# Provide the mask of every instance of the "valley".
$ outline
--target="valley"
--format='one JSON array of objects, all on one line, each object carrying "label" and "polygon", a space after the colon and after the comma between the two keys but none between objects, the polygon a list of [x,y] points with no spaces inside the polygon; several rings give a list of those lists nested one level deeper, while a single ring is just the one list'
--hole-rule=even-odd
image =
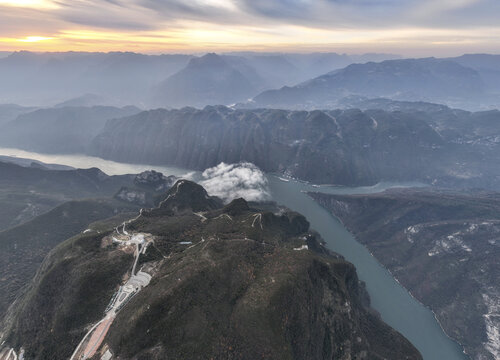
[{"label": "valley", "polygon": [[[393,327],[404,334],[419,350],[423,354],[425,359],[457,359],[463,356],[461,349],[458,345],[448,339],[435,320],[432,313],[417,302],[378,264],[364,247],[357,244],[355,239],[332,217],[318,206],[303,191],[319,191],[334,193],[364,193],[379,192],[399,184],[380,184],[380,186],[353,188],[314,186],[292,180],[285,182],[278,179],[278,177],[268,176],[269,185],[273,199],[280,203],[305,214],[311,219],[312,226],[320,232],[330,248],[343,254],[349,261],[354,263],[362,280],[366,283],[374,308],[381,313],[382,318]],[[72,166],[89,161],[115,174],[128,173],[133,165],[114,163],[96,158],[86,158],[79,156],[66,156],[63,164]],[[57,161],[57,155],[46,155],[31,153],[31,157],[48,162],[53,162]],[[106,302],[105,307],[112,296],[111,292]],[[177,173],[181,174],[183,170],[176,169]],[[410,186],[418,185],[410,182]],[[126,231],[130,232],[128,225]],[[163,169],[154,167],[158,170]]]},{"label": "valley", "polygon": [[500,293],[497,279],[500,274],[498,263],[500,226],[500,200],[498,194],[478,191],[458,193],[449,190],[429,189],[408,189],[403,191],[393,190],[371,195],[329,195],[313,192],[308,194],[341,220],[346,226],[414,297],[431,308],[447,333],[464,345],[466,350],[475,359],[495,359],[500,355],[497,336],[500,325],[497,306]]}]

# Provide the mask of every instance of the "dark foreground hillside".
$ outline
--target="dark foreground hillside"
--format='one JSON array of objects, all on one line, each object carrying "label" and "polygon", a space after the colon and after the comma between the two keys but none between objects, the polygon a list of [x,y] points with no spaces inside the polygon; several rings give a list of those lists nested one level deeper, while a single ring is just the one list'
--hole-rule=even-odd
[{"label": "dark foreground hillside", "polygon": [[90,223],[112,217],[120,217],[120,214],[135,213],[143,206],[152,206],[157,196],[163,195],[176,179],[154,171],[147,171],[136,175],[108,176],[97,169],[51,170],[41,165],[33,164],[30,168],[0,161],[0,319],[14,300],[18,298],[34,275],[45,257],[55,246],[72,236],[86,230]]},{"label": "dark foreground hillside", "polygon": [[57,245],[66,239],[86,229],[89,223],[99,220],[109,218],[117,214],[126,212],[137,211],[137,207],[110,199],[92,199],[90,200],[70,201],[59,206],[54,209],[23,224],[0,232],[0,319],[4,314],[8,307],[19,295],[33,277],[46,255]]},{"label": "dark foreground hillside", "polygon": [[[116,289],[136,275],[146,273],[152,276],[150,282],[138,291],[125,305],[120,307],[102,343],[96,342],[97,351],[92,359],[100,359],[105,352],[115,359],[414,359],[422,359],[417,350],[399,334],[383,323],[368,305],[368,296],[358,279],[353,265],[325,249],[305,218],[299,214],[290,212],[274,213],[250,207],[244,199],[238,199],[224,207],[218,199],[208,196],[203,187],[181,179],[166,193],[158,208],[141,212],[140,216],[116,229],[111,226],[105,231],[82,234],[61,244],[45,260],[27,294],[11,312],[4,322],[7,344],[18,352],[23,348],[28,359],[68,359],[91,326],[101,319]],[[141,253],[138,257],[137,274],[131,273],[136,239],[142,239]]]},{"label": "dark foreground hillside", "polygon": [[392,190],[384,193],[369,195],[331,195],[316,193],[309,194],[339,218],[373,254],[418,300],[431,307],[447,333],[460,342],[474,359],[498,359],[500,355],[500,344],[498,336],[500,325],[498,310],[500,306],[500,264],[498,260],[500,253],[500,194],[480,192],[460,193],[445,191],[413,190]]}]

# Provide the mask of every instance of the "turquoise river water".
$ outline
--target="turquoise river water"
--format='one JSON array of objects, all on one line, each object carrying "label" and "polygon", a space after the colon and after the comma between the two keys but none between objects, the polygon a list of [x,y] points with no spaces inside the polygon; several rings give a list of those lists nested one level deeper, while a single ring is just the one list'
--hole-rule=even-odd
[{"label": "turquoise river water", "polygon": [[[271,195],[274,201],[306,216],[314,230],[319,232],[331,250],[339,253],[355,265],[360,279],[365,282],[372,301],[372,307],[378,311],[385,322],[401,333],[415,345],[426,360],[455,360],[468,359],[460,346],[446,335],[430,310],[413,298],[370,253],[367,249],[354,238],[336,218],[306,195],[307,190],[338,194],[362,194],[379,192],[392,187],[416,186],[420,184],[405,184],[383,183],[370,187],[347,187],[317,186],[290,179],[286,181],[269,173],[268,180]],[[97,167],[109,175],[136,173],[149,169],[154,169],[168,175],[183,176],[188,170],[170,167],[126,164],[80,155],[48,155],[13,149],[0,149],[0,155],[14,156],[32,159],[48,163],[60,164],[80,168]]]}]

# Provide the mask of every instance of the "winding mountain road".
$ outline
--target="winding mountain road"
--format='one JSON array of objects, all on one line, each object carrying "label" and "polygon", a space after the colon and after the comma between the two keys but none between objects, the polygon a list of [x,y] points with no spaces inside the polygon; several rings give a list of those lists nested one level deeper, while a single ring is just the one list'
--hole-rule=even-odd
[{"label": "winding mountain road", "polygon": [[[115,228],[116,235],[112,236],[112,241],[120,246],[135,246],[134,259],[130,277],[126,283],[116,292],[106,310],[105,317],[95,324],[92,327],[85,335],[78,345],[69,360],[83,360],[92,358],[100,348],[116,316],[119,312],[128,302],[133,297],[145,287],[148,285],[151,279],[151,275],[141,271],[136,273],[136,268],[140,255],[144,254],[151,241],[151,236],[148,234],[130,234],[126,229],[126,225],[136,219],[136,218],[125,222]],[[1,360],[18,360],[16,355],[16,359],[6,358]]]}]

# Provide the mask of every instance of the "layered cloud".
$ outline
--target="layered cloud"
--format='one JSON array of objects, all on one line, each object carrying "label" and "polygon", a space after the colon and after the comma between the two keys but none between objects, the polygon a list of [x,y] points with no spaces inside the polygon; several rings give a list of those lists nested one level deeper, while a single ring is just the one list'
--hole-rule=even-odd
[{"label": "layered cloud", "polygon": [[254,165],[250,163],[228,164],[222,163],[217,166],[206,170],[202,174],[203,179],[199,182],[207,191],[210,195],[219,197],[227,202],[237,198],[244,198],[248,201],[259,201],[268,200],[270,196],[268,188],[267,180],[264,173]]},{"label": "layered cloud", "polygon": [[[247,49],[313,49],[336,50],[357,48],[361,51],[387,48],[405,45],[414,48],[453,41],[458,46],[480,47],[488,44],[498,50],[500,42],[497,36],[499,31],[500,1],[494,0],[214,0],[0,0],[0,47],[21,47],[15,41],[29,36],[50,39],[39,43],[39,49],[96,49],[122,47],[136,48],[145,51],[176,50],[185,49],[194,51]],[[121,39],[121,46],[115,39],[118,35]]]}]

